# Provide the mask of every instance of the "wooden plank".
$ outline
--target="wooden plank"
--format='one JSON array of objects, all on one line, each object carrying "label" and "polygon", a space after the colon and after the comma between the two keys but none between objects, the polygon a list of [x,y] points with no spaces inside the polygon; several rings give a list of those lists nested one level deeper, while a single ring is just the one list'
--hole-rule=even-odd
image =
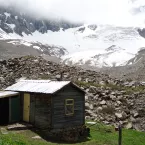
[{"label": "wooden plank", "polygon": [[50,97],[45,94],[41,94],[41,95],[39,94],[34,95],[36,96],[35,103],[35,126],[39,128],[44,128],[42,129],[50,127],[51,119],[51,97]]},{"label": "wooden plank", "polygon": [[[83,124],[84,123],[84,119],[85,115],[84,113],[85,107],[84,109],[85,100],[84,93],[82,93],[76,89],[75,89],[70,86],[69,86],[64,89],[65,90],[60,91],[57,95],[52,98],[53,106],[53,111],[52,122],[52,126],[55,128],[63,128],[65,126],[70,126],[70,127],[74,126],[78,126]],[[65,113],[65,99],[74,99],[74,115],[72,116],[66,116]]]},{"label": "wooden plank", "polygon": [[30,105],[30,123],[34,124],[35,122],[35,95],[33,94],[31,94]]},{"label": "wooden plank", "polygon": [[24,96],[24,100],[23,113],[23,121],[28,122],[29,122],[30,117],[29,119],[30,115],[30,94],[25,93]]}]

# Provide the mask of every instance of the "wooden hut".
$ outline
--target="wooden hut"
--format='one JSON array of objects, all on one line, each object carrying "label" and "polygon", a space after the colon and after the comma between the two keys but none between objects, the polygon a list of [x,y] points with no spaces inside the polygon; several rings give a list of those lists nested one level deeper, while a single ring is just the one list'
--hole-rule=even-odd
[{"label": "wooden hut", "polygon": [[20,120],[20,99],[19,94],[18,92],[4,91],[0,91],[0,124],[6,124],[10,123],[19,122]]},{"label": "wooden hut", "polygon": [[34,125],[39,128],[44,129],[56,129],[71,128],[84,125],[85,123],[85,94],[83,90],[82,90],[77,86],[71,82],[69,81],[60,81],[40,80],[22,80],[11,86],[7,88],[6,87],[6,91],[15,91],[20,93],[21,99],[21,120],[28,122]]}]

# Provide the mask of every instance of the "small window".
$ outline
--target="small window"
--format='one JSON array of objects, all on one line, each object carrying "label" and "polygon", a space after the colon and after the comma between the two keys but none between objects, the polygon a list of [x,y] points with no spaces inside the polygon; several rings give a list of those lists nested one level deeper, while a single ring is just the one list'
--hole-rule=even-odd
[{"label": "small window", "polygon": [[74,99],[66,99],[65,102],[65,115],[70,116],[70,115],[74,115]]}]

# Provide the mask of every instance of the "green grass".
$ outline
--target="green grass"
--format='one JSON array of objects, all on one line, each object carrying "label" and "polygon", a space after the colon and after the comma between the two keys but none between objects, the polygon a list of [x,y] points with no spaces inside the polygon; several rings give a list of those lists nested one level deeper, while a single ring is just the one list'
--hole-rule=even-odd
[{"label": "green grass", "polygon": [[49,75],[44,74],[39,77],[43,80],[47,80],[51,78],[51,76]]},{"label": "green grass", "polygon": [[[117,133],[114,129],[114,127],[106,126],[101,124],[97,124],[95,125],[90,127],[91,129],[91,137],[86,141],[81,141],[78,143],[75,144],[77,145],[118,145],[118,131]],[[38,135],[30,130],[26,130],[24,131],[18,132],[10,131],[9,134],[4,135],[0,134],[0,145],[52,145],[63,144],[67,145],[67,143],[61,143],[49,141],[49,140],[47,141],[43,139],[32,139],[32,137]],[[145,145],[145,133],[136,131],[134,130],[129,130],[123,129],[123,136],[122,145]]]},{"label": "green grass", "polygon": [[[103,145],[118,145],[118,133],[119,132],[115,131],[113,127],[109,127],[102,125],[98,124],[100,125],[96,125],[92,127],[91,128],[91,132],[92,140],[91,138],[90,144]],[[122,138],[122,145],[145,145],[145,133],[142,132],[138,132],[134,130],[129,130],[123,129]]]},{"label": "green grass", "polygon": [[98,88],[103,87],[105,89],[109,88],[114,91],[116,90],[121,91],[125,91],[125,94],[128,95],[134,93],[132,92],[136,92],[145,93],[145,86],[141,86],[131,87],[119,85],[109,84],[105,84],[103,85],[91,82],[76,81],[75,83],[79,86],[82,87],[87,87],[94,86]]}]

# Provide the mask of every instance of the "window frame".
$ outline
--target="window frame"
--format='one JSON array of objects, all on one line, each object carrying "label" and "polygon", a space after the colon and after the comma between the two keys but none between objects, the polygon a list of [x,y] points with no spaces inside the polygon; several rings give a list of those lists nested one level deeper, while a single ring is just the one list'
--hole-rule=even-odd
[{"label": "window frame", "polygon": [[[74,99],[65,99],[65,115],[68,116],[73,116],[74,114]],[[72,113],[66,113],[66,110],[67,106],[72,106],[72,110],[73,108]],[[68,103],[67,101],[72,101],[72,103]]]}]

